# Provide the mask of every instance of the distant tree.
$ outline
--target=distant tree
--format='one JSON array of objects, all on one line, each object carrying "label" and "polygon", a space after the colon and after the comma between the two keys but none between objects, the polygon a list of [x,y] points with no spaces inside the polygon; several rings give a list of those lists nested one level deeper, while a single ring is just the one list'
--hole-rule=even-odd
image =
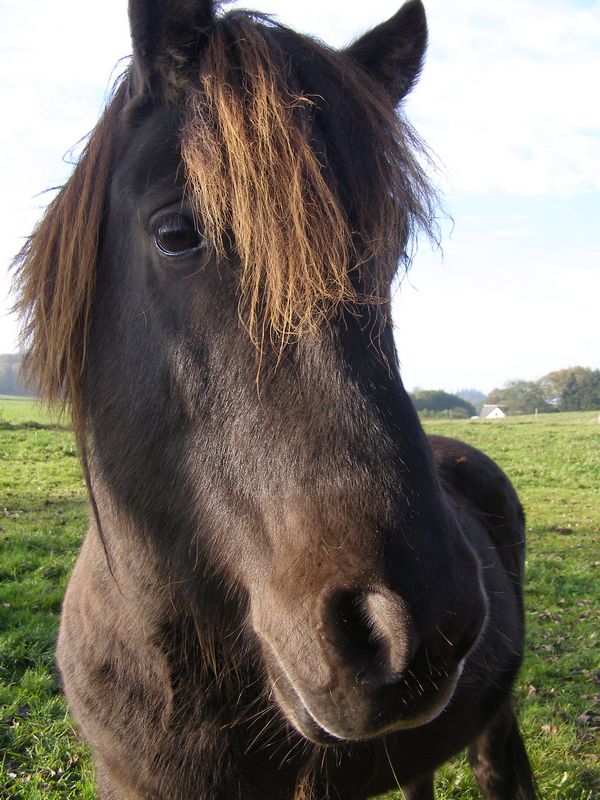
[{"label": "distant tree", "polygon": [[470,404],[472,408],[467,408],[462,406],[458,407],[454,407],[449,410],[450,416],[455,419],[466,419],[477,414],[476,409]]},{"label": "distant tree", "polygon": [[542,388],[539,382],[530,382],[519,380],[509,381],[502,389],[497,388],[491,391],[486,399],[486,403],[500,405],[508,415],[523,414],[532,414],[537,410],[541,412],[549,412],[557,410],[554,406],[547,402]]},{"label": "distant tree", "polygon": [[473,405],[477,413],[479,413],[485,401],[486,395],[478,389],[470,388],[464,388],[466,389],[461,389],[456,392],[457,396],[467,401]]},{"label": "distant tree", "polygon": [[600,370],[594,370],[579,366],[553,371],[542,378],[539,382],[543,389],[546,399],[564,411],[577,410],[595,410],[600,409]]},{"label": "distant tree", "polygon": [[503,395],[504,390],[499,388],[494,388],[487,396],[484,401],[485,404],[500,405],[502,401]]},{"label": "distant tree", "polygon": [[441,390],[420,390],[411,394],[411,398],[416,409],[421,412],[433,412],[452,411],[454,416],[464,415],[467,416],[472,416],[476,414],[475,409],[471,403],[454,394],[447,393]]}]

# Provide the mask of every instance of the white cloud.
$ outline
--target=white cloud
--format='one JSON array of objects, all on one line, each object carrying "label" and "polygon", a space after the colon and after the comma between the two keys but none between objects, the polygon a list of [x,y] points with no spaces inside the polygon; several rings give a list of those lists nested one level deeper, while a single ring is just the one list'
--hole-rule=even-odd
[{"label": "white cloud", "polygon": [[418,267],[403,282],[394,299],[394,320],[403,380],[407,387],[442,388],[450,392],[466,386],[475,386],[486,392],[515,378],[534,380],[555,369],[576,364],[600,369],[597,329],[597,298],[600,291],[600,274],[593,264],[574,264],[567,260],[546,261],[528,260],[526,271],[520,261],[510,260],[511,248],[488,248],[483,245],[478,247],[465,247],[459,259],[448,253],[444,263],[424,253],[420,255]]},{"label": "white cloud", "polygon": [[491,232],[491,236],[501,239],[523,239],[530,236],[530,231],[523,228],[504,228],[502,229],[493,229]]},{"label": "white cloud", "polygon": [[431,52],[420,85],[408,105],[418,126],[445,164],[451,189],[460,193],[505,192],[518,195],[565,195],[600,189],[600,105],[595,98],[600,81],[600,3],[576,12],[573,2],[544,2],[537,0],[505,0],[501,3],[482,3],[478,0],[462,0],[460,4],[433,0],[428,2],[431,35]]}]

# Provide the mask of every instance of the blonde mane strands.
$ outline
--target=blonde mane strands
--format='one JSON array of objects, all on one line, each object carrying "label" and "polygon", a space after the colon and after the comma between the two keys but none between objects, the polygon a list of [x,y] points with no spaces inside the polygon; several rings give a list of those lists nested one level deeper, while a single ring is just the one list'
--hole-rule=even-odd
[{"label": "blonde mane strands", "polygon": [[[398,137],[398,118],[370,81],[345,59],[301,37],[297,37],[336,78],[342,91],[352,91],[362,123],[367,125],[371,152],[379,151],[370,185],[355,188],[351,221],[326,163],[314,152],[313,123],[321,97],[294,91],[285,80],[292,67],[273,39],[273,26],[257,25],[250,14],[232,12],[216,24],[202,58],[199,85],[190,88],[182,134],[182,157],[187,171],[188,187],[204,231],[221,258],[232,245],[241,261],[240,315],[254,342],[261,346],[266,334],[277,347],[306,332],[315,331],[342,305],[380,302],[387,298],[390,276],[390,257],[395,270],[408,216],[431,219],[430,208],[424,212],[421,200],[432,196],[426,180],[413,158],[407,155],[404,132]],[[353,275],[362,277],[367,262],[385,261],[385,277],[369,263],[368,291],[358,290]],[[401,140],[401,159],[396,151]]]},{"label": "blonde mane strands", "polygon": [[14,282],[19,297],[15,307],[23,320],[22,343],[26,351],[25,368],[27,375],[36,380],[41,396],[64,407],[69,401],[76,431],[81,435],[85,427],[85,403],[81,384],[85,362],[97,265],[100,232],[107,184],[111,165],[114,128],[121,113],[125,91],[122,85],[93,132],[70,178],[50,204],[44,216],[15,261],[16,272]]},{"label": "blonde mane strands", "polygon": [[[197,201],[199,215],[207,235],[221,257],[226,253],[226,232],[229,228],[242,263],[240,308],[245,311],[244,320],[253,339],[259,342],[261,325],[267,320],[272,338],[283,342],[292,335],[315,329],[328,306],[355,298],[348,276],[348,245],[350,238],[347,219],[323,177],[321,166],[309,144],[308,133],[302,126],[312,103],[310,98],[288,92],[280,76],[270,66],[270,54],[261,31],[248,24],[239,43],[244,84],[236,87],[223,36],[214,31],[204,58],[201,89],[190,96],[182,150],[192,196]],[[259,307],[263,312],[263,320],[259,320]]]}]

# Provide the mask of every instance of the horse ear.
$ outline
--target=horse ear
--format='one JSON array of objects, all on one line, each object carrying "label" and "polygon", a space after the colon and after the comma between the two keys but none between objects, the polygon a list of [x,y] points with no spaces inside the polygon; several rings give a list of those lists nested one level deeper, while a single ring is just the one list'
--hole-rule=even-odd
[{"label": "horse ear", "polygon": [[365,34],[347,48],[346,53],[384,87],[396,106],[410,92],[419,77],[427,45],[427,27],[425,11],[421,0],[408,0],[394,16]]},{"label": "horse ear", "polygon": [[129,0],[129,16],[131,35],[133,46],[133,70],[143,89],[166,88],[176,80],[179,73],[196,58],[203,45],[214,18],[214,0]]}]

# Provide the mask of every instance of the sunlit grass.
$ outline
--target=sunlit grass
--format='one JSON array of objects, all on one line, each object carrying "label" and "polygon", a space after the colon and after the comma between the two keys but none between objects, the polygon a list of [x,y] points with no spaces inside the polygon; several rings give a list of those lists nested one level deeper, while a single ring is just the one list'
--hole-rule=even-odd
[{"label": "sunlit grass", "polygon": [[[595,412],[488,421],[425,422],[428,431],[457,437],[479,447],[496,459],[516,485],[526,508],[529,544],[527,594],[528,643],[526,661],[516,687],[521,723],[543,796],[546,800],[591,800],[600,796],[599,728],[600,548],[600,425]],[[59,689],[52,659],[62,596],[85,528],[86,500],[72,432],[54,426],[55,419],[31,400],[0,400],[0,745],[0,799],[33,800],[39,798],[93,798],[92,768],[86,748],[78,741]],[[441,769],[437,780],[438,799],[475,800],[479,795],[463,758]]]}]

